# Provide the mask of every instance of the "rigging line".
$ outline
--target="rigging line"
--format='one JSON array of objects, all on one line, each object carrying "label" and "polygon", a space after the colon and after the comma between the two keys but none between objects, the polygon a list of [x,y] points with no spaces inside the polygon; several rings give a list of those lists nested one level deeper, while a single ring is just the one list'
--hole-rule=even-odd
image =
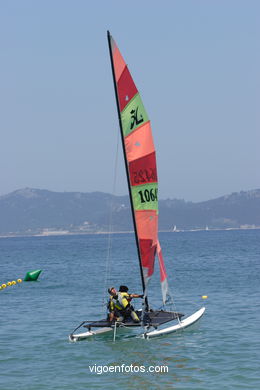
[{"label": "rigging line", "polygon": [[[169,292],[169,294],[171,301],[170,303],[172,308],[173,308],[173,311],[178,312],[175,302],[175,299],[174,301],[173,296],[170,290],[168,290]],[[181,327],[182,330],[182,326],[181,321],[179,316],[178,315],[177,320],[178,322]]]},{"label": "rigging line", "polygon": [[[173,295],[169,287],[168,286],[168,290],[167,294],[169,298],[169,302],[165,301],[167,302],[162,306],[165,308],[167,304],[168,305],[170,306],[170,310],[178,313],[177,307],[176,306],[174,298],[173,300]],[[181,321],[179,317],[178,315],[177,320],[182,330],[182,326]]]},{"label": "rigging line", "polygon": [[102,308],[103,311],[103,307],[106,306],[106,300],[108,284],[110,282],[111,266],[111,259],[112,243],[113,221],[113,200],[115,195],[116,189],[117,176],[118,160],[119,142],[120,130],[118,127],[117,136],[116,150],[114,168],[113,179],[112,196],[110,201],[109,214],[108,232],[107,251],[105,267],[104,287],[103,291]]}]

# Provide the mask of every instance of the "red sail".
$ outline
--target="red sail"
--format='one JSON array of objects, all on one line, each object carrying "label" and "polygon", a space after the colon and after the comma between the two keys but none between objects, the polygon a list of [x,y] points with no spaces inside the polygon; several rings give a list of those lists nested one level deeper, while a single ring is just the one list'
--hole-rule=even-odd
[{"label": "red sail", "polygon": [[168,290],[167,283],[167,277],[161,249],[158,239],[158,187],[155,150],[153,140],[150,121],[148,117],[138,91],[126,64],[113,38],[108,34],[111,53],[111,57],[119,115],[120,125],[128,179],[130,196],[136,234],[144,290],[146,291],[147,285],[154,271],[154,263],[156,254],[158,255],[160,270],[162,291],[163,295],[163,302],[165,302]]}]

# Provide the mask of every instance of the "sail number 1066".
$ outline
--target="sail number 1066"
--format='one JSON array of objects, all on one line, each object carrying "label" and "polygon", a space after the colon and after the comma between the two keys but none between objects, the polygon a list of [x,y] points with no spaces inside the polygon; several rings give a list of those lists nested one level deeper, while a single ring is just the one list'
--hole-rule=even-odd
[{"label": "sail number 1066", "polygon": [[157,193],[158,192],[157,188],[153,189],[149,189],[151,190],[145,189],[143,192],[142,190],[137,193],[139,194],[141,203],[144,203],[152,201],[156,201],[158,200]]}]

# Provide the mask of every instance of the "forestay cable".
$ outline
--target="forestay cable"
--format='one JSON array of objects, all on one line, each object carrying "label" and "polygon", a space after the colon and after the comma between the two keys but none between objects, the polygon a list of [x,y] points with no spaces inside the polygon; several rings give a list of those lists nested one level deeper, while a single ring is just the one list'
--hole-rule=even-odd
[{"label": "forestay cable", "polygon": [[117,136],[116,150],[115,157],[114,170],[113,179],[112,196],[110,201],[109,212],[108,234],[107,249],[107,253],[105,265],[105,270],[104,287],[103,291],[102,308],[106,307],[107,299],[106,300],[108,284],[111,280],[110,276],[111,272],[111,260],[112,244],[113,222],[113,204],[114,198],[116,191],[117,173],[118,165],[118,160],[119,142],[120,130],[118,127]]}]

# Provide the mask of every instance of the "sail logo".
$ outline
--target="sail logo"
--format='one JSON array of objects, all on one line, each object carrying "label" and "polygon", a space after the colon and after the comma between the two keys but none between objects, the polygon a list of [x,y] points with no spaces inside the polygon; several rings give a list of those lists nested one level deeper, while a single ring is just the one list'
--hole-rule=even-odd
[{"label": "sail logo", "polygon": [[143,115],[138,113],[138,107],[137,105],[136,109],[132,109],[130,112],[132,121],[130,125],[130,130],[131,130],[135,127],[136,127],[141,124],[144,120],[143,116],[141,116]]},{"label": "sail logo", "polygon": [[121,113],[121,117],[122,125],[124,136],[126,136],[136,129],[137,128],[141,126],[148,121],[149,121],[149,119],[146,112],[139,94],[136,94],[129,102],[126,106]]}]

